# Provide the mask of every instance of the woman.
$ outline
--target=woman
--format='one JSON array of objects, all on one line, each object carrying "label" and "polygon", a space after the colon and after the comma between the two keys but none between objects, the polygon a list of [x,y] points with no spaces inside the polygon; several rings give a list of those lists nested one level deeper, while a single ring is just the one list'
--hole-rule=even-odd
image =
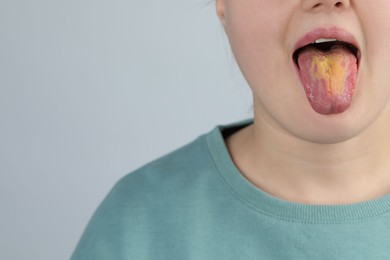
[{"label": "woman", "polygon": [[139,169],[120,180],[100,206],[91,220],[72,257],[76,259],[390,259],[390,145],[389,74],[387,70],[390,64],[390,19],[390,2],[378,0],[368,2],[364,0],[216,0],[217,14],[226,32],[236,59],[253,92],[254,119],[218,127],[187,145]]}]

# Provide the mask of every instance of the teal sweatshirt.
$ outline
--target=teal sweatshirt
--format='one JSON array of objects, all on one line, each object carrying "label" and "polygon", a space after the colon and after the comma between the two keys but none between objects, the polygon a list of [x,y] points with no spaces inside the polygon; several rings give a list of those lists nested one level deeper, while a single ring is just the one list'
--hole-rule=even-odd
[{"label": "teal sweatshirt", "polygon": [[234,164],[225,145],[224,137],[253,122],[249,119],[234,124],[216,127],[210,132],[171,153],[148,164],[122,178],[114,187],[95,212],[70,259],[75,260],[124,259],[154,260],[163,259],[175,260],[190,259],[334,259],[372,260],[390,259],[390,195],[366,202],[346,205],[307,205],[285,201],[272,196],[259,189],[244,178]]}]

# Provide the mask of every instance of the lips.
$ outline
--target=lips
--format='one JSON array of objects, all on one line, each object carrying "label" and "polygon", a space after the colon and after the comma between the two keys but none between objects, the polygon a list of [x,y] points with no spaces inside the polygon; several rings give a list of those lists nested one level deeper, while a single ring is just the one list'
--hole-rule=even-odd
[{"label": "lips", "polygon": [[346,31],[335,27],[330,28],[322,28],[316,29],[308,33],[297,42],[292,57],[309,102],[316,113],[326,115],[342,113],[350,107],[355,90],[359,62],[361,57],[359,45],[354,37]]},{"label": "lips", "polygon": [[297,52],[302,48],[311,44],[314,44],[316,40],[321,39],[336,39],[337,41],[353,47],[356,51],[356,57],[359,63],[361,55],[360,52],[360,47],[356,39],[352,34],[345,30],[337,27],[333,27],[329,28],[318,28],[311,31],[302,37],[295,45],[293,55],[293,59]]}]

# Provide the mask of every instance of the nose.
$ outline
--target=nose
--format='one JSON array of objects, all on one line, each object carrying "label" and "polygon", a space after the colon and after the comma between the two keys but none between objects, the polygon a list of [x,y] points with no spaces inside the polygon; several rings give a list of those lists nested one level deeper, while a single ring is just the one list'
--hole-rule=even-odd
[{"label": "nose", "polygon": [[302,8],[307,12],[324,11],[340,11],[345,9],[349,7],[350,5],[350,0],[303,0],[302,4]]}]

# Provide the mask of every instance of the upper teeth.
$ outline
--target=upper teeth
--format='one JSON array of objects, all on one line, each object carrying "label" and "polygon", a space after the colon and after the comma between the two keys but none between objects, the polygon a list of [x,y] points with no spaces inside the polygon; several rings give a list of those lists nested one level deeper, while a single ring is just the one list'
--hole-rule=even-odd
[{"label": "upper teeth", "polygon": [[331,42],[337,41],[337,39],[331,38],[320,38],[316,40],[315,43],[318,43]]}]

